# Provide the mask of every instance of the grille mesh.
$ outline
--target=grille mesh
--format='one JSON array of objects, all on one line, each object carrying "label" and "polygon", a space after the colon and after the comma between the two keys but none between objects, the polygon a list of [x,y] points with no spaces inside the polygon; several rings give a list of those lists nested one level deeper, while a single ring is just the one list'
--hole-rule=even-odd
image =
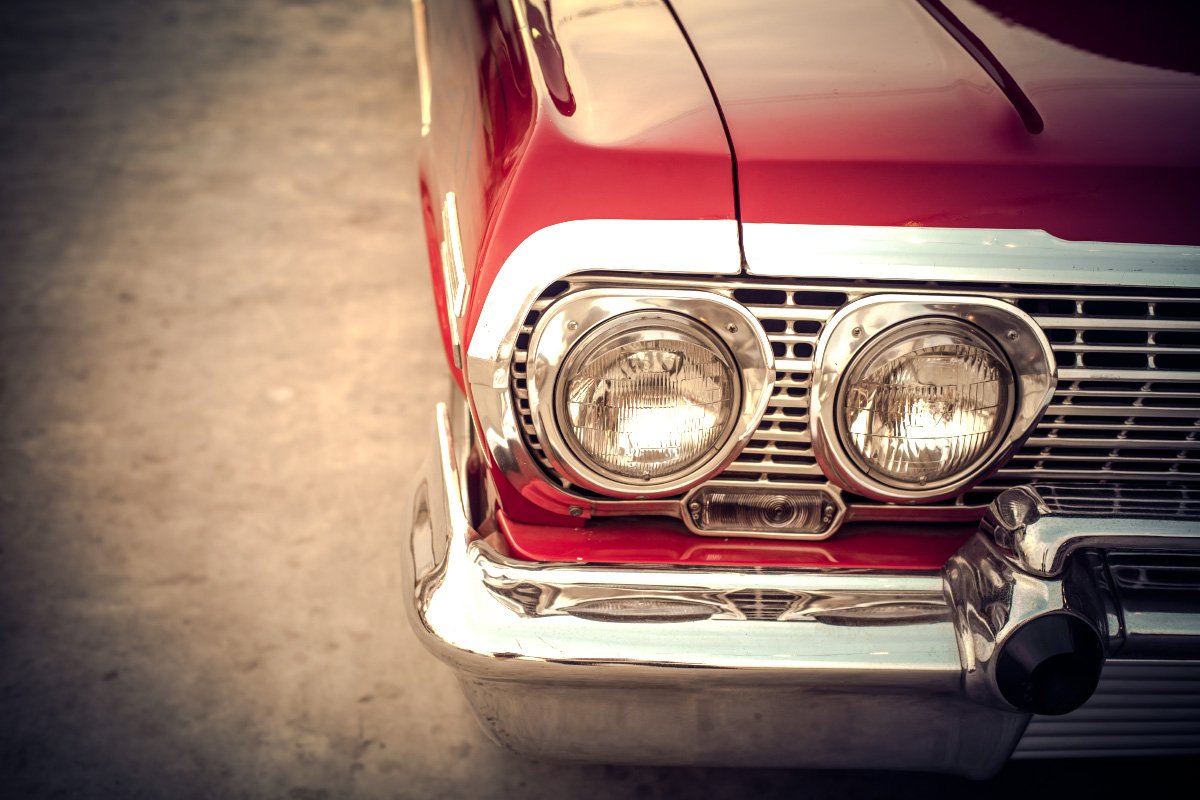
[{"label": "grille mesh", "polygon": [[[1059,384],[1045,416],[1020,452],[985,484],[943,505],[973,508],[987,503],[999,490],[1016,484],[1037,482],[1124,486],[1131,499],[1166,489],[1186,492],[1189,501],[1200,484],[1200,291],[959,284],[950,289],[936,284],[895,282],[797,283],[740,278],[664,277],[594,274],[557,282],[535,305],[522,329],[514,362],[513,391],[527,441],[549,475],[578,492],[555,475],[541,450],[530,418],[524,370],[525,349],[539,314],[559,296],[581,289],[608,286],[714,291],[742,303],[761,323],[775,353],[775,385],[766,413],[752,440],[716,482],[782,485],[825,481],[812,454],[807,410],[813,352],[824,325],[842,305],[872,293],[897,292],[990,296],[1010,302],[1030,314],[1046,333],[1058,362]],[[853,506],[880,506],[867,498],[846,497]],[[895,517],[923,511],[889,506]]]},{"label": "grille mesh", "polygon": [[1079,709],[1069,714],[1056,717],[1034,716],[1013,754],[1014,758],[1060,758],[1110,756],[1182,755],[1200,753],[1200,661],[1157,662],[1110,661],[1105,666],[1099,685],[1091,699]]}]

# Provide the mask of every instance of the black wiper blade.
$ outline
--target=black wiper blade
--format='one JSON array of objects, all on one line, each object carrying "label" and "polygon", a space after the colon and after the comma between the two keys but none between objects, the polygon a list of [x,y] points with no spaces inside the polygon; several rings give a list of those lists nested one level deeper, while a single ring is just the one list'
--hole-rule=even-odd
[{"label": "black wiper blade", "polygon": [[1028,132],[1032,134],[1040,134],[1044,129],[1044,121],[1032,102],[999,60],[979,37],[973,32],[939,0],[916,0],[949,34],[962,48],[968,52],[992,79],[1016,110]]}]

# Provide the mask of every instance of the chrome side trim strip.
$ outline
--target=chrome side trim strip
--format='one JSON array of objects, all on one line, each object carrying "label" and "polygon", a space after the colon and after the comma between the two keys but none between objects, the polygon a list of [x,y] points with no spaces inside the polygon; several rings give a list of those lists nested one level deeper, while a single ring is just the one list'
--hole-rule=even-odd
[{"label": "chrome side trim strip", "polygon": [[468,286],[464,264],[455,192],[446,192],[442,206],[442,240],[440,250],[444,291],[447,305],[452,354],[456,368],[462,368],[462,355],[461,338],[459,328]]},{"label": "chrome side trim strip", "polygon": [[454,319],[462,316],[468,285],[466,277],[459,225],[459,218],[455,192],[446,192],[442,208],[443,230],[442,251],[446,296],[450,314]]},{"label": "chrome side trim strip", "polygon": [[944,282],[965,281],[971,282],[1200,287],[1200,246],[1154,245],[1067,241],[1040,230],[1025,230],[807,225],[748,223],[742,225],[748,273],[761,276],[860,279],[897,279]]},{"label": "chrome side trim strip", "polygon": [[426,0],[411,0],[414,35],[415,55],[418,73],[418,84],[420,104],[420,118],[421,124],[420,133],[422,137],[428,136],[431,128],[431,111],[432,99],[428,39],[428,27],[426,7]]}]

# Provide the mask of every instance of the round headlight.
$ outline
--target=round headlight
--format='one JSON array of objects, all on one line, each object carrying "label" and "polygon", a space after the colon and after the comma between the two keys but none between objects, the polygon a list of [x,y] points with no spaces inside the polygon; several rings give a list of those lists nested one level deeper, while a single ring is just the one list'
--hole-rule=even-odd
[{"label": "round headlight", "polygon": [[629,312],[598,326],[576,344],[565,359],[555,388],[558,427],[571,452],[590,469],[611,480],[650,487],[672,481],[696,468],[725,443],[738,416],[740,404],[740,383],[733,359],[719,339],[702,326],[679,315],[661,312]]},{"label": "round headlight", "polygon": [[843,379],[838,404],[838,427],[842,445],[859,469],[882,483],[901,489],[927,489],[960,479],[988,461],[1007,432],[1013,415],[1013,374],[1004,352],[984,333],[968,323],[948,318],[933,318],[902,324],[878,336],[856,355]]}]

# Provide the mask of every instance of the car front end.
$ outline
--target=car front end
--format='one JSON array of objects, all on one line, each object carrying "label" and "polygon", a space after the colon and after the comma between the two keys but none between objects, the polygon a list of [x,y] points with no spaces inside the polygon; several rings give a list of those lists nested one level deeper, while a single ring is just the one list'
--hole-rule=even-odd
[{"label": "car front end", "polygon": [[[411,621],[426,646],[453,668],[479,720],[500,744],[539,756],[635,763],[917,769],[987,777],[1012,757],[1200,752],[1200,280],[1200,249],[1189,244],[1062,238],[1037,227],[986,227],[987,211],[963,225],[821,222],[791,209],[754,216],[754,135],[738,175],[741,207],[704,215],[705,143],[668,157],[645,143],[669,124],[656,117],[632,138],[580,110],[613,102],[602,81],[579,80],[608,28],[546,3],[483,4],[477,23],[505,64],[536,63],[524,133],[484,124],[495,182],[471,189],[470,170],[431,147],[422,178],[431,260],[453,379],[435,412],[425,462],[411,489],[405,569]],[[559,213],[536,189],[549,168],[586,175],[592,158],[601,189],[616,166],[645,156],[684,182],[670,216],[640,219],[636,197],[590,199],[597,208]],[[705,3],[639,5],[641,31],[697,31],[689,45],[705,64]],[[487,67],[468,96],[496,97],[488,88],[507,74]],[[417,2],[419,52],[430,52],[428,11]],[[436,123],[435,100],[427,96],[422,121]],[[737,140],[737,117],[720,118]],[[422,88],[439,73],[426,63]],[[694,74],[687,90],[705,99]]]}]

